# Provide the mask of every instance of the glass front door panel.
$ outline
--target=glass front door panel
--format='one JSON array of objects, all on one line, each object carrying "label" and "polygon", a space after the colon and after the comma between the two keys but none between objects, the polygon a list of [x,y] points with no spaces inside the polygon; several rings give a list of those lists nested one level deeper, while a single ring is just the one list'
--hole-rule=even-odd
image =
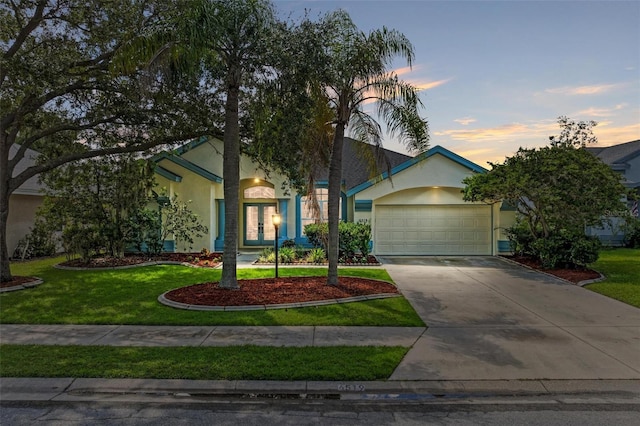
[{"label": "glass front door panel", "polygon": [[257,242],[259,238],[259,206],[246,206],[245,214],[246,226],[246,241],[253,241]]},{"label": "glass front door panel", "polygon": [[276,206],[273,204],[244,204],[245,219],[244,232],[244,241],[245,245],[270,245],[274,243],[275,237],[275,230],[272,219],[272,215],[276,213]]},{"label": "glass front door panel", "polygon": [[275,240],[275,229],[273,223],[272,217],[276,212],[275,206],[268,206],[268,205],[263,208],[264,225],[264,229],[263,236],[264,240],[272,242]]}]

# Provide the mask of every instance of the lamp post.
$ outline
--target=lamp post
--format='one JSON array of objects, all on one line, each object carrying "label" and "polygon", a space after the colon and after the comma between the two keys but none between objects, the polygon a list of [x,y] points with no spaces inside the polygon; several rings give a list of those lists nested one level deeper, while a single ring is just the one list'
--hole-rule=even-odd
[{"label": "lamp post", "polygon": [[279,226],[281,222],[281,215],[276,213],[276,214],[272,215],[272,222],[274,226],[275,230],[275,278],[278,278],[278,232]]}]

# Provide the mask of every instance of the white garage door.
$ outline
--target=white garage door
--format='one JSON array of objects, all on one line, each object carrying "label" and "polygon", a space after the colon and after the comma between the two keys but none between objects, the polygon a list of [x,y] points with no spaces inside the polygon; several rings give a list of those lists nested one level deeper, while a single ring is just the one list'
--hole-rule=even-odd
[{"label": "white garage door", "polygon": [[384,255],[491,255],[491,213],[490,206],[478,205],[404,205],[400,206],[375,206],[375,254]]}]

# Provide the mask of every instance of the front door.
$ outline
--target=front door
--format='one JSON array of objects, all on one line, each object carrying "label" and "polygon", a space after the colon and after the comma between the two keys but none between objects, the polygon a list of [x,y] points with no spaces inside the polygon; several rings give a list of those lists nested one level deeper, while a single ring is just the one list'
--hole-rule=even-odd
[{"label": "front door", "polygon": [[244,244],[248,246],[256,246],[273,245],[275,238],[275,229],[272,222],[272,215],[276,214],[276,204],[255,203],[250,204],[244,204]]}]

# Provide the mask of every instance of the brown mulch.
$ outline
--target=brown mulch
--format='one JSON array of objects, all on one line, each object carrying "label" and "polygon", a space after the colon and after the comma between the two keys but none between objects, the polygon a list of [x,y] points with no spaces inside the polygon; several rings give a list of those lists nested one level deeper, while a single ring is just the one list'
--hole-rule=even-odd
[{"label": "brown mulch", "polygon": [[61,263],[62,266],[84,268],[101,268],[125,266],[130,266],[152,261],[167,261],[188,263],[197,266],[214,268],[220,264],[222,255],[221,253],[210,253],[206,255],[199,253],[164,253],[156,256],[152,256],[136,254],[128,254],[121,258],[116,258],[108,256],[93,258],[87,263],[81,259],[75,259]]},{"label": "brown mulch", "polygon": [[505,256],[506,258],[518,263],[529,267],[533,269],[539,270],[566,280],[575,284],[576,284],[582,281],[600,278],[600,273],[590,269],[574,269],[566,268],[544,269],[539,261],[536,259],[520,256]]},{"label": "brown mulch", "polygon": [[22,276],[13,276],[13,280],[11,281],[1,282],[0,284],[0,288],[7,288],[21,285],[27,283],[32,282],[37,280],[38,278],[34,277]]},{"label": "brown mulch", "polygon": [[236,306],[293,303],[345,298],[356,296],[380,294],[399,294],[398,289],[392,284],[380,281],[351,277],[340,277],[338,286],[330,286],[326,284],[327,277],[283,277],[279,278],[238,280],[240,288],[236,290],[221,289],[216,281],[189,286],[173,290],[165,294],[165,298],[177,302],[193,305],[222,306]]}]

